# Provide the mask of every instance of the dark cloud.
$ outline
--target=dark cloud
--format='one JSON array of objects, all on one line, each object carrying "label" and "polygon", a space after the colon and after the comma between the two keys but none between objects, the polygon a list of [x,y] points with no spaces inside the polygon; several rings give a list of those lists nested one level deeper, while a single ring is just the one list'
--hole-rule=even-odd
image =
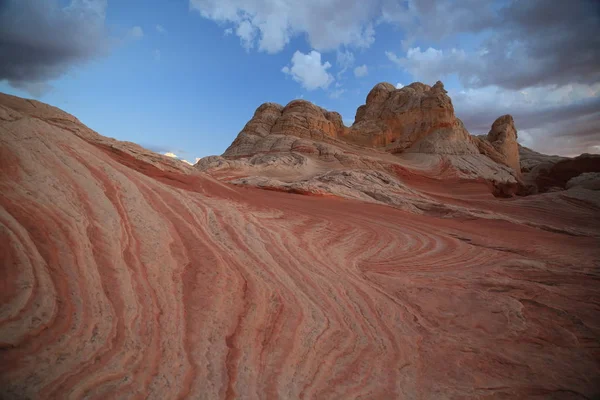
[{"label": "dark cloud", "polygon": [[108,42],[104,27],[106,0],[72,0],[68,6],[62,7],[57,0],[0,0],[0,80],[7,80],[12,86],[30,91],[34,95],[38,95],[49,88],[47,81],[61,76],[73,65],[85,62],[96,56],[108,51]]},{"label": "dark cloud", "polygon": [[405,35],[402,45],[404,55],[397,52],[387,52],[387,57],[417,79],[429,83],[455,74],[467,91],[452,94],[457,115],[462,118],[470,132],[477,134],[487,133],[493,121],[502,114],[513,114],[523,143],[539,151],[568,155],[573,155],[583,152],[600,152],[600,0],[514,0],[491,2],[476,0],[437,1],[429,0],[389,1],[384,4],[383,21],[399,24]]},{"label": "dark cloud", "polygon": [[598,134],[598,124],[600,120],[600,112],[596,112],[588,115],[584,115],[566,120],[556,120],[522,132],[526,134],[523,144],[533,148],[537,151],[548,154],[557,154],[567,156],[576,156],[583,153],[600,153],[600,138]]},{"label": "dark cloud", "polygon": [[403,30],[406,36],[403,41],[406,46],[412,46],[416,41],[426,40],[438,43],[457,33],[474,33],[483,31],[496,22],[497,15],[491,2],[478,0],[459,0],[449,1],[427,0],[412,0],[408,1],[396,0],[383,0],[382,7],[382,21],[398,24]]},{"label": "dark cloud", "polygon": [[468,131],[473,134],[487,134],[496,118],[504,114],[511,114],[514,118],[519,137],[521,143],[542,153],[572,156],[587,152],[592,153],[600,153],[600,133],[598,129],[600,122],[600,98],[595,97],[560,106],[546,107],[512,107],[494,106],[475,108],[466,102],[466,98],[456,95],[454,101],[457,116],[463,121]]},{"label": "dark cloud", "polygon": [[481,58],[486,69],[478,71],[476,83],[480,86],[492,84],[511,89],[518,89],[536,85],[597,82],[600,77],[600,2],[583,0],[558,1],[550,0],[529,0],[525,1],[514,1],[499,13],[500,20],[495,27],[496,33],[483,44],[489,52]]},{"label": "dark cloud", "polygon": [[552,124],[562,121],[566,121],[575,118],[597,114],[600,110],[600,98],[596,97],[566,105],[553,107],[524,109],[520,107],[496,107],[473,109],[465,104],[461,104],[461,96],[455,96],[455,107],[457,115],[461,118],[471,133],[479,134],[487,132],[496,118],[503,114],[510,113],[518,124],[517,129],[530,129],[538,127],[545,124]]},{"label": "dark cloud", "polygon": [[[406,7],[384,8],[384,20],[401,24],[408,37],[404,42],[406,48],[420,45],[424,49],[401,58],[390,53],[389,58],[416,75],[420,80],[419,71],[423,70],[423,78],[430,78],[427,74],[447,75],[457,74],[465,87],[483,87],[492,85],[515,90],[533,86],[574,83],[596,83],[600,78],[600,3],[596,0],[571,0],[567,1],[545,0],[514,0],[499,9],[493,3],[476,0],[458,0],[451,2],[437,2],[429,0],[414,0]],[[461,34],[477,33],[478,47],[475,52],[460,48]],[[438,53],[423,54],[430,44]],[[459,52],[452,52],[451,48],[457,48]]]}]

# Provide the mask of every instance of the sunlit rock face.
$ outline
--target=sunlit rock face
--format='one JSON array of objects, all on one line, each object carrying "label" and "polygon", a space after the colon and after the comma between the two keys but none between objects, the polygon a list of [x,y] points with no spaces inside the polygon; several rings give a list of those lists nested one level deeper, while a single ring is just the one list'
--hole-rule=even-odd
[{"label": "sunlit rock face", "polygon": [[[278,122],[286,112],[277,105],[265,105],[260,118],[245,127],[261,140],[274,134],[308,141],[312,148],[258,153],[250,145],[229,156],[204,159],[195,168],[135,145],[102,137],[68,114],[41,103],[0,95],[0,285],[0,397],[8,399],[111,399],[115,398],[182,399],[284,398],[289,399],[399,399],[594,398],[599,395],[598,337],[600,202],[597,192],[575,184],[567,190],[503,199],[492,196],[491,185],[509,184],[509,168],[482,154],[443,155],[423,152],[390,153],[345,142],[337,116],[312,109],[318,117],[310,123],[298,116]],[[323,134],[289,134],[298,127]]]},{"label": "sunlit rock face", "polygon": [[382,147],[394,152],[400,152],[410,147],[421,139],[432,133],[455,131],[459,133],[464,129],[457,121],[452,103],[442,83],[438,81],[433,87],[417,82],[399,89],[388,83],[381,83],[376,85],[367,96],[366,104],[358,108],[354,123],[348,135],[349,139],[363,145],[378,147]]},{"label": "sunlit rock face", "polygon": [[274,103],[264,103],[256,110],[254,115],[223,155],[233,157],[245,156],[276,151],[288,151],[300,149],[304,146],[310,151],[311,146],[311,140],[321,141],[343,135],[345,128],[340,114],[335,112],[329,112],[305,100],[294,100],[284,107]]},{"label": "sunlit rock face", "polygon": [[[289,190],[320,192],[363,199],[378,186],[376,182],[372,188],[359,180],[375,171],[386,172],[395,169],[398,165],[419,164],[438,167],[431,169],[430,177],[439,178],[440,167],[454,177],[488,182],[491,192],[499,196],[509,196],[525,192],[519,169],[507,161],[506,148],[509,141],[516,146],[516,130],[510,116],[510,124],[499,125],[496,129],[505,133],[496,133],[491,143],[488,139],[471,136],[460,119],[455,116],[452,102],[441,81],[432,86],[416,82],[398,90],[389,83],[379,83],[369,92],[365,105],[358,107],[354,124],[345,128],[338,113],[330,112],[304,100],[294,100],[285,107],[272,103],[262,104],[231,145],[220,158],[207,158],[195,166],[203,172],[218,170],[222,178],[225,174],[232,183]],[[396,198],[391,185],[375,196],[375,200],[396,204],[407,202]],[[335,175],[339,169],[348,171],[349,175]],[[233,178],[252,176],[242,181]],[[385,156],[382,152],[396,155]],[[292,153],[294,162],[290,163]]]},{"label": "sunlit rock face", "polygon": [[490,131],[487,136],[487,139],[493,146],[503,157],[503,163],[510,167],[515,171],[520,172],[520,162],[517,138],[517,132],[514,123],[513,117],[510,115],[505,115],[498,118],[493,124]]}]

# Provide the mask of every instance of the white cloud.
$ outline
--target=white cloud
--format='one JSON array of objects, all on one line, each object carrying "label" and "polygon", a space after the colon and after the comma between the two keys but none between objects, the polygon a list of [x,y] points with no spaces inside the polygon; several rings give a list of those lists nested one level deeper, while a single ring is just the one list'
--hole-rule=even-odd
[{"label": "white cloud", "polygon": [[233,34],[233,30],[232,28],[228,28],[224,30],[224,35],[226,36],[231,35]]},{"label": "white cloud", "polygon": [[155,61],[160,61],[161,57],[161,51],[157,49],[153,50],[153,57]]},{"label": "white cloud", "polygon": [[405,86],[401,83],[399,82],[395,85],[396,89],[400,89],[404,87]]},{"label": "white cloud", "polygon": [[[162,153],[166,156],[186,163],[190,165],[194,165],[195,164],[187,160],[181,158],[174,153],[172,152],[164,152],[166,153]],[[196,158],[195,160],[196,164],[200,158]]]},{"label": "white cloud", "polygon": [[344,72],[349,68],[353,66],[355,61],[354,54],[350,51],[339,51],[338,49],[336,56],[336,60],[337,64],[340,69],[340,74]]},{"label": "white cloud", "polygon": [[423,51],[418,47],[414,48],[409,48],[405,57],[399,57],[395,53],[388,51],[385,53],[389,60],[393,62],[411,74],[415,80],[421,81],[427,83],[432,83],[442,79],[452,74],[458,74],[467,78],[469,74],[475,67],[475,62],[473,58],[469,58],[465,52],[454,48],[446,51],[440,50],[430,47]]},{"label": "white cloud", "polygon": [[286,66],[282,68],[282,72],[291,76],[296,81],[300,83],[306,90],[314,90],[318,88],[326,89],[334,80],[333,76],[326,71],[332,66],[329,62],[321,63],[321,54],[314,50],[307,54],[304,54],[298,51],[295,52],[291,60],[291,66]]},{"label": "white cloud", "polygon": [[128,37],[134,40],[138,40],[142,38],[143,38],[144,34],[143,29],[139,26],[133,26],[128,32]]},{"label": "white cloud", "polygon": [[[600,35],[589,35],[600,30],[596,2],[590,0],[553,2],[550,8],[545,0],[509,1],[454,0],[450,2],[427,0],[303,0],[189,0],[190,8],[205,18],[221,24],[226,33],[236,34],[245,48],[272,53],[280,52],[294,37],[305,37],[309,45],[318,52],[320,60],[316,63],[312,54],[295,53],[291,63],[281,70],[308,89],[329,88],[333,80],[329,63],[321,61],[321,53],[336,50],[337,83],[343,82],[343,73],[354,68],[359,76],[362,71],[360,66],[355,68],[354,52],[359,48],[369,47],[375,39],[374,25],[390,23],[399,27],[401,48],[386,52],[388,58],[416,80],[431,84],[438,80],[458,79],[465,95],[456,90],[453,98],[458,114],[471,126],[487,130],[495,118],[504,113],[513,113],[526,141],[539,142],[543,136],[558,137],[560,128],[581,139],[580,144],[584,148],[597,139],[599,131],[590,120],[589,102],[600,101],[597,93],[590,98],[584,95],[600,82]],[[336,96],[341,87],[337,85],[329,95]],[[575,150],[575,138],[568,146]],[[468,47],[459,47],[463,43],[468,43]],[[469,95],[471,100],[460,98]],[[600,120],[596,112],[595,122]]]},{"label": "white cloud", "polygon": [[362,66],[357,67],[354,69],[354,73],[355,77],[363,77],[367,75],[368,73],[368,69],[366,65],[362,65]]},{"label": "white cloud", "polygon": [[[545,0],[493,2],[474,0],[455,0],[451,2],[413,0],[405,2],[392,1],[383,3],[381,21],[397,24],[404,33],[402,49],[414,52],[403,57],[398,57],[391,53],[396,59],[406,61],[401,66],[412,73],[418,63],[428,66],[421,76],[434,72],[457,75],[464,86],[471,87],[482,87],[494,85],[510,89],[520,89],[533,86],[562,85],[570,83],[594,83],[600,81],[600,37],[588,34],[600,30],[596,1],[554,2],[551,7]],[[439,48],[445,43],[463,43],[465,35],[469,35],[469,44],[473,50],[463,49]],[[430,48],[422,52],[414,43],[430,43],[440,49]],[[427,62],[427,57],[434,57]]]},{"label": "white cloud", "polygon": [[457,91],[450,90],[450,94],[454,101],[456,108],[463,107],[477,113],[483,110],[495,109],[501,112],[513,110],[533,112],[555,107],[565,107],[585,101],[596,99],[600,100],[600,82],[592,85],[578,84],[571,84],[560,86],[552,85],[541,87],[531,87],[524,90],[515,90],[505,89],[495,86],[489,86],[484,88],[468,89]]},{"label": "white cloud", "polygon": [[158,24],[155,26],[155,30],[156,29],[158,33],[162,34],[166,34],[167,32],[166,30],[162,25]]},{"label": "white cloud", "polygon": [[[456,73],[463,83],[479,87],[494,85],[512,89],[538,85],[575,83],[592,83],[600,80],[600,37],[588,34],[600,30],[597,9],[594,0],[560,1],[550,7],[545,0],[509,1],[455,0],[451,1],[416,0],[375,0],[367,1],[345,0],[189,0],[190,9],[198,12],[203,17],[225,25],[238,35],[246,49],[254,48],[271,53],[280,52],[295,36],[305,36],[311,48],[322,52],[347,47],[353,48],[368,47],[375,41],[374,25],[385,23],[395,25],[401,29],[402,48],[412,52],[403,58],[391,53],[398,60],[405,59],[407,69],[416,72],[418,65],[427,65],[427,59],[433,57],[433,64],[422,75],[445,75]],[[440,48],[443,43],[462,43],[464,35],[469,35],[469,44],[474,49]],[[417,43],[429,43],[433,46],[421,51]]]},{"label": "white cloud", "polygon": [[329,97],[335,99],[339,98],[342,94],[346,92],[346,90],[344,89],[337,89],[333,91],[329,94]]},{"label": "white cloud", "polygon": [[242,46],[247,50],[253,49],[254,44],[254,40],[256,35],[257,29],[250,22],[246,20],[241,22],[238,26],[236,30],[236,34],[240,39]]},{"label": "white cloud", "polygon": [[[246,48],[255,48],[270,53],[280,52],[293,37],[305,34],[310,45],[314,48],[321,51],[333,50],[342,45],[357,47],[369,47],[374,41],[375,32],[372,24],[380,13],[379,1],[366,2],[354,1],[350,2],[337,0],[306,0],[302,1],[292,0],[190,0],[190,9],[197,11],[203,17],[221,23],[230,23]],[[252,45],[237,32],[241,24],[249,25],[255,33],[252,37]],[[251,29],[245,26],[241,33],[248,33]]]}]

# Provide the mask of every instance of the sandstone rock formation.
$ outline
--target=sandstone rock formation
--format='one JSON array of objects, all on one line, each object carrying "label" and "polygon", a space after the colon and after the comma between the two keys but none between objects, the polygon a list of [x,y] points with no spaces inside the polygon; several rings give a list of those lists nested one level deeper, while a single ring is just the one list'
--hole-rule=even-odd
[{"label": "sandstone rock formation", "polygon": [[[354,197],[337,185],[324,189],[320,176],[326,176],[329,170],[362,171],[356,174],[344,175],[348,186],[363,187],[362,182],[352,182],[353,178],[367,176],[374,170],[386,172],[398,165],[429,164],[429,173],[420,168],[420,174],[439,177],[440,164],[452,170],[447,173],[453,178],[489,181],[491,193],[503,196],[511,196],[520,191],[519,169],[509,169],[504,150],[498,138],[499,151],[488,140],[472,137],[454,113],[452,102],[440,81],[432,87],[418,82],[398,90],[388,83],[379,83],[368,94],[365,105],[358,107],[355,123],[349,128],[344,126],[339,115],[302,100],[295,100],[284,107],[271,103],[262,104],[235,140],[220,158],[210,158],[195,165],[201,171],[219,174],[220,178],[240,184],[266,186],[283,190],[309,186],[336,195]],[[379,198],[394,199],[393,192]],[[294,154],[294,163],[290,165],[290,154]],[[383,156],[382,151],[396,155]],[[400,186],[403,181],[395,179]]]},{"label": "sandstone rock formation", "polygon": [[537,171],[537,175],[535,181],[539,191],[543,192],[553,187],[564,188],[570,180],[579,176],[585,173],[600,173],[600,155],[588,154],[583,154],[577,157],[569,159],[564,159],[557,162],[546,168],[541,168]]},{"label": "sandstone rock formation", "polygon": [[[142,161],[160,170],[187,173],[193,172],[193,167],[180,160],[171,158],[163,155],[151,152],[134,143],[121,141],[102,136],[80,123],[77,118],[59,109],[34,100],[26,100],[13,96],[0,93],[0,121],[13,122],[17,131],[27,131],[33,129],[40,129],[38,125],[44,126],[51,125],[64,131],[72,133],[109,151],[124,153],[132,159]],[[24,127],[20,127],[20,124],[28,124]]]},{"label": "sandstone rock formation", "polygon": [[347,135],[347,139],[361,145],[376,147],[383,147],[393,152],[400,152],[410,147],[421,139],[431,134],[450,135],[454,132],[461,136],[465,131],[462,125],[455,116],[452,103],[442,83],[438,81],[433,87],[417,82],[399,89],[388,83],[381,83],[375,86],[367,96],[366,104],[359,107],[356,114],[355,121]]},{"label": "sandstone rock formation", "polygon": [[541,166],[544,168],[548,168],[557,162],[568,158],[555,155],[548,155],[539,153],[533,150],[521,145],[518,146],[519,151],[519,155],[521,172],[525,174],[529,174],[530,172],[534,172],[533,170]]},{"label": "sandstone rock formation", "polygon": [[590,190],[600,190],[600,172],[586,172],[578,175],[568,180],[565,186],[567,189],[578,188],[582,188]]},{"label": "sandstone rock formation", "polygon": [[344,134],[345,128],[340,114],[335,112],[329,112],[305,100],[294,100],[284,107],[274,103],[265,103],[258,108],[253,117],[247,124],[223,155],[232,157],[249,156],[261,153],[277,151],[283,152],[287,151],[318,152],[318,145],[314,144],[313,140],[321,142],[329,138],[335,138]]},{"label": "sandstone rock formation", "polygon": [[[447,156],[417,153],[393,154],[344,144],[332,116],[315,124],[299,117],[287,117],[291,126],[302,126],[309,136],[279,135],[312,141],[313,131],[337,133],[338,139],[323,136],[337,153],[323,156],[300,152],[271,152],[244,157],[214,157],[200,161],[219,179],[258,179],[237,174],[254,170],[316,196],[296,195],[225,183],[180,162],[96,134],[65,113],[40,103],[0,95],[0,283],[0,397],[8,399],[104,399],[138,397],[152,399],[207,398],[371,399],[592,398],[599,396],[599,318],[600,200],[597,192],[582,188],[511,199],[495,199],[487,189],[491,181],[466,177],[481,171],[480,158],[487,159],[489,172],[505,171],[484,155]],[[269,106],[244,140],[256,135],[258,147],[277,122],[278,106]],[[351,199],[324,193],[333,186]]]},{"label": "sandstone rock formation", "polygon": [[[600,156],[591,154],[583,154],[577,157],[573,158],[541,154],[523,146],[519,146],[521,170],[524,182],[528,185],[534,188],[534,192],[545,192],[549,190],[560,190],[578,186],[592,187],[595,174],[600,172]],[[584,185],[579,185],[584,182],[588,182]]]},{"label": "sandstone rock formation", "polygon": [[490,131],[487,136],[487,141],[489,141],[502,157],[503,163],[511,168],[518,173],[520,173],[520,165],[519,152],[517,140],[517,132],[515,128],[514,121],[511,115],[505,115],[498,118],[493,124]]}]

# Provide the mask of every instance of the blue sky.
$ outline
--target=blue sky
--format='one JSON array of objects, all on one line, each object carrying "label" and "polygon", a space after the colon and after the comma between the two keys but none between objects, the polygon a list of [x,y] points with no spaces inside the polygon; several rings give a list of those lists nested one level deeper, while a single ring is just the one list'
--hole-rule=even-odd
[{"label": "blue sky", "polygon": [[[10,60],[30,46],[41,55],[0,68],[0,91],[24,97],[33,97],[66,110],[103,135],[136,142],[156,151],[171,152],[191,161],[198,157],[222,153],[261,103],[269,101],[283,104],[300,97],[341,113],[347,124],[352,122],[355,111],[375,84],[384,81],[405,84],[418,80],[431,85],[441,79],[454,100],[456,112],[472,133],[485,133],[496,117],[506,113],[514,114],[522,143],[541,151],[568,155],[600,151],[600,133],[590,126],[598,126],[600,97],[597,43],[583,30],[598,29],[598,17],[589,17],[590,2],[576,1],[567,9],[547,10],[556,2],[532,0],[527,9],[509,1],[456,0],[452,2],[396,1],[308,0],[302,3],[290,0],[151,0],[9,0],[0,13],[0,37],[6,37],[11,45],[0,58]],[[568,37],[547,34],[563,27],[573,27]],[[587,56],[576,59],[565,51],[565,44]],[[60,49],[61,56],[42,56],[49,49]],[[547,120],[557,109],[562,111],[560,120]],[[19,24],[2,23],[21,19]],[[582,31],[579,38],[575,23]],[[540,53],[544,48],[553,55]]]}]

